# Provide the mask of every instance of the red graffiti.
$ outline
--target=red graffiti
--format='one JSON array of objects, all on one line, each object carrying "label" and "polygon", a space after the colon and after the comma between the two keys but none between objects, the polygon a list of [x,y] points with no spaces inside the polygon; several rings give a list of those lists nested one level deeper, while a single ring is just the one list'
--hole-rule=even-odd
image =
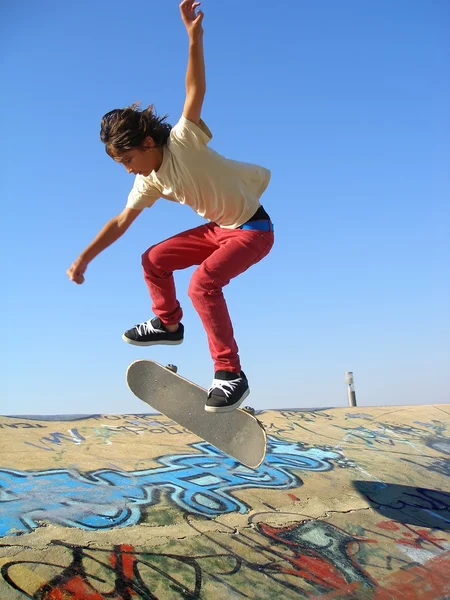
[{"label": "red graffiti", "polygon": [[438,537],[425,529],[416,529],[404,523],[397,523],[394,521],[383,521],[377,524],[377,527],[385,530],[399,532],[399,537],[395,537],[395,542],[398,544],[418,549],[423,549],[425,542],[430,544],[444,551],[444,547],[437,542],[445,542],[447,538]]},{"label": "red graffiti", "polygon": [[[450,552],[427,561],[423,566],[414,566],[404,571],[402,570],[394,574],[385,581],[383,586],[378,586],[372,591],[370,596],[371,600],[434,600],[447,598],[450,588]],[[355,595],[361,588],[359,583],[348,585],[337,591],[318,595],[310,596],[308,600],[342,600],[345,598],[360,597]]]},{"label": "red graffiti", "polygon": [[136,561],[133,546],[127,545],[121,545],[114,550],[110,555],[110,563],[116,575],[116,583],[120,582],[120,592],[116,589],[105,595],[95,590],[90,584],[84,571],[84,569],[77,556],[74,556],[74,562],[57,577],[52,581],[44,585],[41,589],[36,592],[35,597],[40,600],[67,600],[71,599],[82,600],[129,600],[137,595],[127,583],[132,582],[134,565]]},{"label": "red graffiti", "polygon": [[[373,587],[374,583],[369,574],[353,561],[352,556],[357,552],[360,542],[372,543],[377,541],[361,537],[351,536],[338,528],[322,522],[318,521],[281,528],[275,528],[265,524],[260,524],[260,529],[263,534],[291,548],[294,557],[286,555],[282,557],[293,566],[289,568],[275,563],[272,568],[284,574],[297,576],[312,584],[318,585],[325,588],[338,590],[353,581],[357,581],[366,587]],[[310,535],[311,527],[316,527],[317,535],[317,543],[312,539],[315,535]],[[354,552],[349,549],[353,544]]]},{"label": "red graffiti", "polygon": [[[65,600],[69,598],[88,600],[105,600],[106,597],[97,592],[80,576],[74,576],[60,584],[56,584],[54,588],[47,591],[43,591],[43,595],[36,595],[41,600]],[[109,597],[115,600],[123,600],[123,598],[116,595]],[[39,590],[36,594],[40,594]]]}]

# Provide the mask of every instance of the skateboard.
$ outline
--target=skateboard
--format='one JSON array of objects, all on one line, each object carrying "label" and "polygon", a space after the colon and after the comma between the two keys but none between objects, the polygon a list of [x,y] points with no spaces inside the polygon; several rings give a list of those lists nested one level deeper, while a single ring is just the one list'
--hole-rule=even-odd
[{"label": "skateboard", "polygon": [[170,365],[166,367],[151,360],[137,360],[128,367],[126,376],[127,384],[133,394],[159,412],[246,466],[254,469],[261,465],[265,458],[267,442],[266,432],[263,425],[256,417],[252,408],[239,408],[229,413],[207,413],[204,408],[208,392],[203,388],[177,374],[175,366]]}]

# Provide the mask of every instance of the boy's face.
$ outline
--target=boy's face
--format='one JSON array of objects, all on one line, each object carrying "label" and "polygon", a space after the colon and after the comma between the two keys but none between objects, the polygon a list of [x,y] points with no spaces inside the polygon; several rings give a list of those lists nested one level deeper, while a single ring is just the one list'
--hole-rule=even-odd
[{"label": "boy's face", "polygon": [[153,170],[157,171],[162,164],[163,150],[161,147],[156,147],[152,138],[149,137],[143,142],[142,147],[127,151],[121,154],[115,160],[124,165],[128,173],[132,173],[138,175],[149,176]]}]

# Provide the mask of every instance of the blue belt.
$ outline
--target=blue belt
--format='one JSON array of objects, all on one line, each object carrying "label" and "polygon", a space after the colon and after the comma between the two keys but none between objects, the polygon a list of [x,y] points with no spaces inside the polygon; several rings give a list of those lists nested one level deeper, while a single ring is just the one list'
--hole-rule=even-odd
[{"label": "blue belt", "polygon": [[236,229],[250,230],[267,231],[272,232],[274,231],[274,227],[272,222],[268,220],[256,220],[245,223]]}]

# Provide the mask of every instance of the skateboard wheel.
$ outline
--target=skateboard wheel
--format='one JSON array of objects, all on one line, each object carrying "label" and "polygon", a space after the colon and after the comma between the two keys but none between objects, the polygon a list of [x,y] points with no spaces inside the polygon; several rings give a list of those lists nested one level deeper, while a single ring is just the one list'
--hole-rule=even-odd
[{"label": "skateboard wheel", "polygon": [[165,368],[174,373],[177,373],[178,369],[176,365],[171,364],[167,364]]},{"label": "skateboard wheel", "polygon": [[254,408],[247,406],[243,408],[244,411],[252,415],[253,416],[255,416],[255,412]]}]

